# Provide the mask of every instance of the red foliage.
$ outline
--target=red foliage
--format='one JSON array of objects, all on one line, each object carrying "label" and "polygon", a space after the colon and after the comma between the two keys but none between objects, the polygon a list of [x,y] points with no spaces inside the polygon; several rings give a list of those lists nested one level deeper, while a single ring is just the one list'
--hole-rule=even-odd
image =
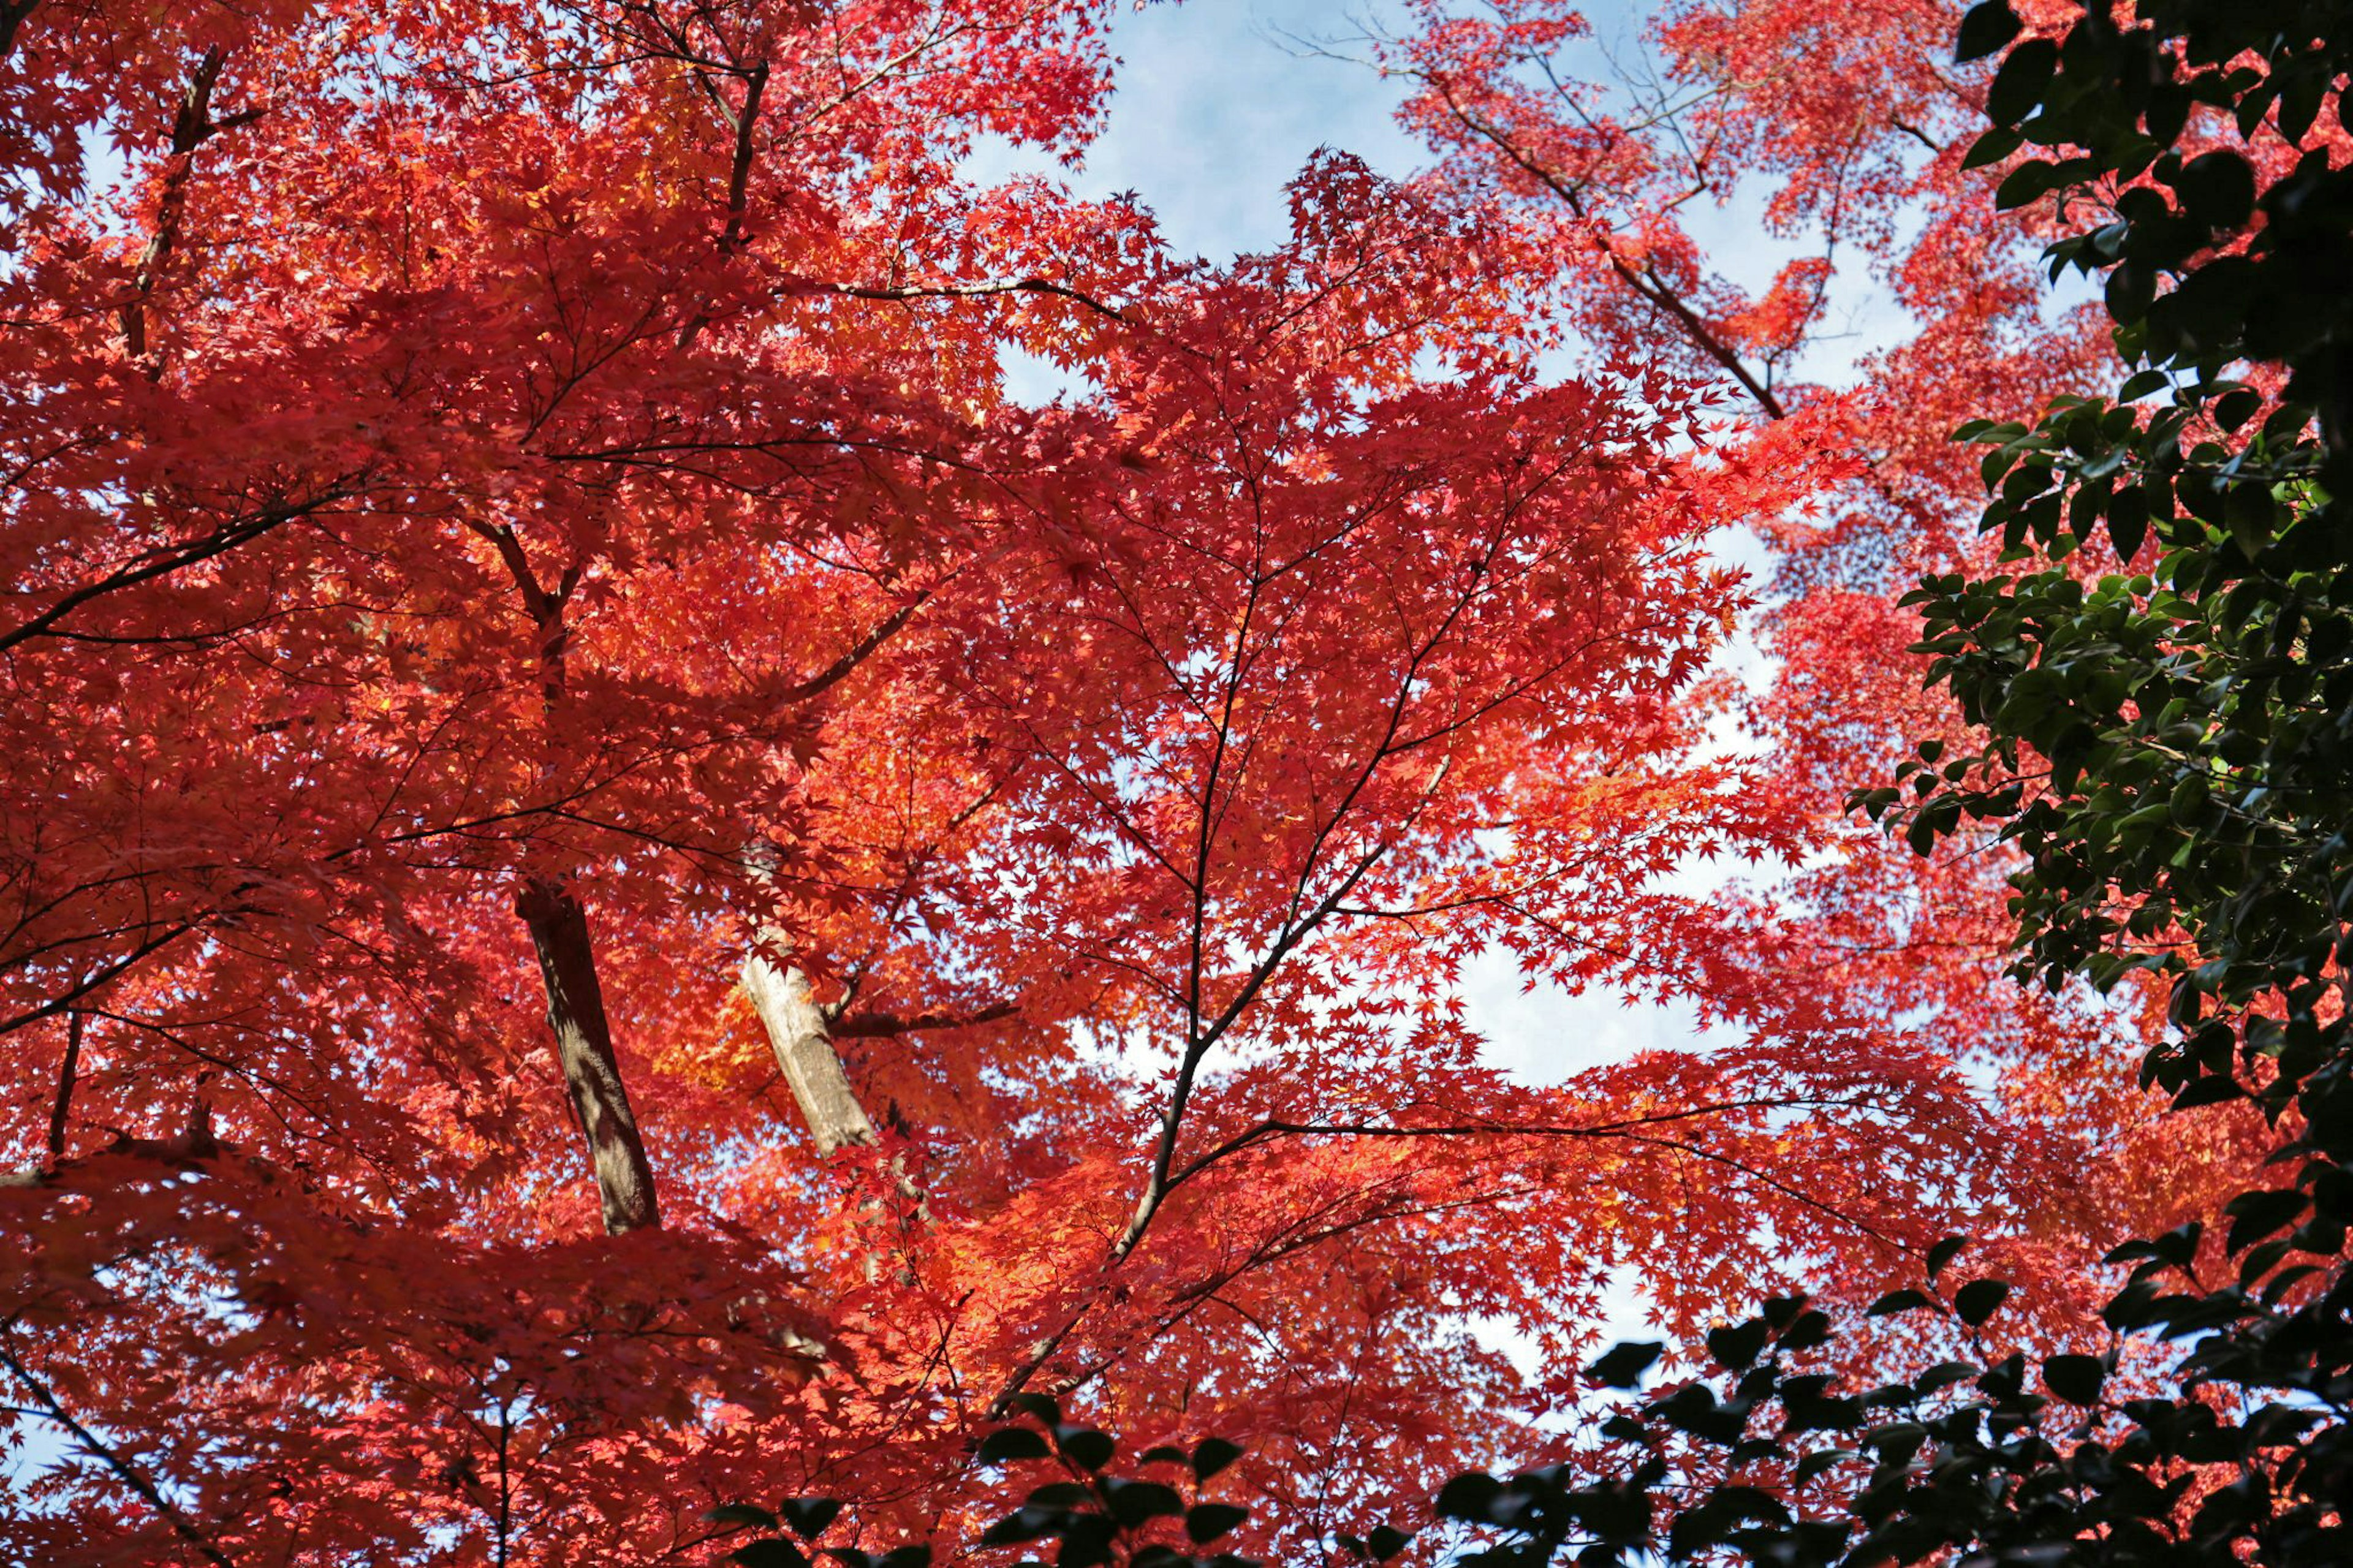
[{"label": "red foliage", "polygon": [[[1409,114],[1445,159],[1444,176],[1560,259],[1563,328],[1607,354],[1652,353],[1739,388],[1748,427],[1726,441],[1809,442],[1856,460],[1815,514],[1766,520],[1778,580],[1756,625],[1773,673],[1744,714],[1767,755],[1767,792],[1795,819],[1834,824],[1849,790],[1891,777],[1918,741],[1959,728],[1906,653],[1918,622],[1894,602],[1924,574],[1992,563],[1976,527],[1983,499],[1972,453],[1946,434],[1969,416],[2030,417],[2050,395],[2114,384],[2095,311],[2052,303],[2039,250],[2060,227],[2050,207],[1997,216],[1990,193],[2002,170],[1961,167],[1980,129],[1987,70],[1950,63],[1958,7],[1910,0],[1826,7],[1811,0],[1669,5],[1648,30],[1648,65],[1620,68],[1614,92],[1592,84],[1582,25],[1566,5],[1534,0],[1469,11],[1430,0],[1422,36],[1386,46],[1383,62],[1418,83]],[[2158,996],[2030,995],[2006,980],[2010,862],[1990,842],[1960,840],[1926,861],[1857,823],[1768,894],[1781,933],[1742,961],[1761,985],[1797,971],[1851,1012],[1965,1067],[2004,1115],[2081,1151],[2005,1245],[2009,1267],[2063,1297],[2099,1238],[2163,1231],[2235,1191],[2263,1147],[2253,1119],[2216,1113],[2151,1134],[2161,1104],[2137,1088],[2139,1050],[2162,1025]],[[1799,254],[1754,298],[1715,269],[1683,225],[1694,207],[1733,202],[1760,207],[1770,241]],[[1901,310],[1840,387],[1810,383],[1800,373],[1826,358],[1824,287]]]},{"label": "red foliage", "polygon": [[[1549,5],[1448,17],[1398,52],[1443,167],[1401,188],[1335,154],[1301,174],[1288,246],[1221,270],[1173,259],[1136,208],[959,178],[976,132],[1078,146],[1107,90],[1097,5],[613,1],[118,5],[3,5],[8,164],[0,636],[6,661],[0,998],[14,1178],[0,1194],[0,1373],[65,1456],[8,1525],[10,1548],[40,1562],[657,1562],[691,1550],[714,1501],[814,1489],[854,1497],[870,1538],[942,1528],[983,1504],[966,1442],[1012,1391],[1051,1387],[1134,1436],[1217,1430],[1254,1448],[1231,1484],[1279,1497],[1297,1542],[1362,1520],[1576,1400],[1567,1371],[1526,1379],[1468,1328],[1495,1321],[1571,1363],[1615,1268],[1689,1328],[1784,1278],[1860,1293],[1905,1277],[1956,1202],[2060,1261],[2121,1205],[2095,1182],[2064,1204],[2037,1122],[2094,1137],[2132,1118],[2121,1089],[2059,1095],[2096,1019],[1993,1000],[1998,911],[1968,867],[1919,873],[1833,823],[1853,771],[1919,728],[1878,588],[1959,548],[1966,505],[1941,427],[2085,360],[2079,332],[2035,328],[2023,252],[1972,216],[1947,146],[1923,174],[1896,136],[1958,122],[1932,7],[1839,8],[1854,51],[1829,85],[1736,62],[1804,57],[1810,5],[1688,15],[1661,35],[1683,80],[1760,82],[1639,128],[1528,87],[1531,64],[1576,26]],[[1879,256],[1930,326],[1849,397],[1790,384],[1831,260],[1801,258],[1758,300],[1712,278],[1675,217],[1687,148],[1782,180],[1773,214]],[[1456,991],[1461,964],[1500,942],[1536,978],[1694,1000],[1747,1045],[1651,1056],[1535,1089],[1485,1067]],[[1797,585],[1846,582],[1865,598],[1783,601],[1770,756],[1724,755],[1711,659],[1754,600],[1704,542],[1737,524],[1770,531]],[[1670,872],[1712,857],[1806,866],[1803,916],[1661,890]],[[1013,348],[1076,368],[1096,391],[1043,409],[1006,400],[997,361]],[[790,1049],[846,1067],[851,1110],[800,1135]],[[747,960],[802,1008],[791,1040],[736,985]],[[1595,352],[1588,375],[1547,382],[1535,361],[1567,329]],[[1765,421],[1736,421],[1704,384],[1730,370]],[[1897,216],[1926,204],[1930,237],[1900,252]],[[1967,1060],[1995,1061],[2002,1096],[1980,1105]]]}]

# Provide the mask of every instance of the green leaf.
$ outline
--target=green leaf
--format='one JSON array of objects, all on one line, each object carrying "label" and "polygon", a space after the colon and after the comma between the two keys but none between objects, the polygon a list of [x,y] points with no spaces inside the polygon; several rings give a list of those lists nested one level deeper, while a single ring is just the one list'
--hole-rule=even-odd
[{"label": "green leaf", "polygon": [[1807,1455],[1798,1466],[1795,1474],[1795,1485],[1804,1487],[1841,1463],[1859,1458],[1855,1450],[1834,1447]]},{"label": "green leaf", "polygon": [[1926,857],[1933,853],[1937,835],[1934,819],[1925,812],[1915,816],[1905,828],[1905,840],[1916,855]]},{"label": "green leaf", "polygon": [[1770,1337],[1771,1326],[1759,1319],[1742,1323],[1722,1327],[1708,1331],[1705,1337],[1710,1352],[1720,1364],[1731,1371],[1742,1371],[1751,1365]]},{"label": "green leaf", "polygon": [[729,1552],[725,1560],[740,1564],[744,1568],[808,1568],[808,1560],[801,1549],[782,1537],[771,1537],[749,1542]]},{"label": "green leaf", "polygon": [[1206,1481],[1223,1471],[1242,1457],[1245,1450],[1239,1445],[1221,1437],[1211,1436],[1202,1439],[1194,1448],[1190,1462],[1197,1480]]},{"label": "green leaf", "polygon": [[1956,59],[1960,62],[1973,61],[1989,56],[2010,44],[2022,29],[2022,23],[2006,0],[1984,0],[1964,15],[1956,37]]},{"label": "green leaf", "polygon": [[843,1505],[839,1500],[828,1498],[785,1499],[777,1508],[786,1525],[804,1540],[814,1540],[839,1516]]},{"label": "green leaf", "polygon": [[2242,482],[2230,488],[2225,503],[2225,516],[2233,541],[2250,563],[2258,559],[2272,539],[2275,516],[2272,497],[2260,483]]},{"label": "green leaf", "polygon": [[1873,1302],[1867,1310],[1868,1315],[1874,1316],[1891,1315],[1935,1306],[1933,1299],[1924,1292],[1915,1289],[1904,1289],[1885,1294]]},{"label": "green leaf", "polygon": [[1039,1539],[1060,1530],[1071,1517],[1066,1510],[1031,1507],[1025,1507],[988,1526],[981,1537],[982,1545],[999,1545],[1019,1543]]},{"label": "green leaf", "polygon": [[1828,1342],[1831,1336],[1831,1323],[1828,1315],[1819,1310],[1809,1310],[1799,1315],[1780,1335],[1780,1344],[1785,1351],[1795,1352],[1814,1348]]},{"label": "green leaf", "polygon": [[1108,1434],[1092,1427],[1067,1425],[1057,1426],[1054,1440],[1063,1455],[1073,1462],[1088,1469],[1098,1470],[1110,1462],[1115,1451],[1115,1441]]},{"label": "green leaf", "polygon": [[1050,1458],[1053,1450],[1042,1434],[1025,1426],[1007,1426],[991,1432],[982,1438],[976,1452],[976,1458],[980,1464],[995,1466],[1017,1460]]},{"label": "green leaf", "polygon": [[1005,1408],[1029,1415],[1049,1428],[1062,1424],[1062,1414],[1059,1404],[1050,1396],[1040,1394],[1025,1392],[1015,1395],[1005,1403]]},{"label": "green leaf", "polygon": [[1970,1281],[1955,1293],[1954,1303],[1956,1314],[1964,1322],[1973,1328],[1983,1324],[2001,1304],[2010,1292],[2010,1286],[2005,1281],[1989,1278]]},{"label": "green leaf", "polygon": [[1398,1530],[1384,1523],[1374,1528],[1366,1542],[1368,1553],[1375,1561],[1385,1562],[1396,1557],[1414,1538],[1414,1533]]},{"label": "green leaf", "polygon": [[1912,1383],[1912,1392],[1915,1396],[1924,1397],[1977,1376],[1980,1369],[1972,1363],[1956,1360],[1936,1363],[1919,1374]]},{"label": "green leaf", "polygon": [[2028,205],[2054,187],[2055,166],[2046,160],[2031,159],[2017,166],[2001,181],[1995,193],[1995,205],[2000,209],[2008,210]]},{"label": "green leaf", "polygon": [[2054,40],[2036,37],[2015,47],[2003,60],[1988,92],[1985,110],[1989,119],[1999,125],[2013,125],[2022,120],[2039,104],[2059,61],[2059,47]]},{"label": "green leaf", "polygon": [[1205,1544],[1224,1536],[1247,1521],[1249,1514],[1248,1508],[1228,1503],[1206,1502],[1195,1505],[1186,1513],[1186,1527],[1188,1537],[1197,1544]]},{"label": "green leaf", "polygon": [[1996,127],[1982,133],[1972,144],[1964,160],[1963,169],[1972,170],[1998,163],[2014,153],[2024,143],[2024,137],[2018,130],[2009,127]]},{"label": "green leaf", "polygon": [[1459,1474],[1447,1481],[1440,1489],[1435,1500],[1435,1511],[1443,1518],[1474,1521],[1485,1520],[1490,1506],[1502,1490],[1502,1484],[1491,1476],[1475,1471]]},{"label": "green leaf", "polygon": [[2236,1080],[2226,1073],[2203,1074],[2192,1079],[2175,1094],[2172,1103],[2175,1110],[2186,1110],[2238,1100],[2245,1097],[2245,1091]]},{"label": "green leaf", "polygon": [[1093,1487],[1086,1483],[1071,1480],[1063,1480],[1042,1485],[1031,1490],[1024,1500],[1024,1506],[1045,1509],[1092,1509],[1098,1495]]},{"label": "green leaf", "polygon": [[1926,1277],[1933,1283],[1941,1273],[1968,1244],[1968,1237],[1957,1235],[1945,1237],[1931,1247],[1926,1257]]},{"label": "green leaf", "polygon": [[2147,532],[2147,509],[2143,492],[2136,486],[2116,491],[2108,500],[2106,517],[2108,532],[2120,563],[2128,565],[2139,552]]},{"label": "green leaf", "polygon": [[2173,182],[2184,207],[2198,220],[2218,229],[2234,228],[2247,222],[2253,211],[2255,190],[2254,173],[2244,158],[2233,152],[2218,150],[2199,155],[2182,166]]},{"label": "green leaf", "polygon": [[2053,1394],[2071,1404],[2082,1406],[2091,1406],[2096,1403],[2106,1374],[2105,1365],[2098,1357],[2083,1354],[2061,1354],[2046,1359],[2043,1367],[2044,1382]]},{"label": "green leaf", "polygon": [[1176,1517],[1185,1511],[1184,1500],[1175,1489],[1161,1483],[1147,1480],[1107,1479],[1102,1483],[1112,1514],[1124,1526],[1134,1529],[1156,1517]]},{"label": "green leaf", "polygon": [[2261,1239],[2295,1222],[2309,1203],[2305,1194],[2293,1189],[2244,1192],[2225,1205],[2225,1212],[2235,1217],[2226,1238],[2226,1250],[2233,1255]]},{"label": "green leaf", "polygon": [[2261,410],[2262,395],[2253,389],[2242,387],[2226,394],[2215,402],[2212,412],[2215,422],[2227,431],[2235,431]]},{"label": "green leaf", "polygon": [[769,1529],[778,1528],[781,1522],[777,1517],[766,1510],[747,1503],[726,1503],[710,1510],[703,1516],[707,1521],[717,1524]]},{"label": "green leaf", "polygon": [[1109,1564],[1114,1560],[1113,1542],[1118,1533],[1116,1525],[1106,1516],[1090,1513],[1069,1516],[1061,1531],[1062,1544],[1056,1557],[1057,1568],[1093,1568]]}]

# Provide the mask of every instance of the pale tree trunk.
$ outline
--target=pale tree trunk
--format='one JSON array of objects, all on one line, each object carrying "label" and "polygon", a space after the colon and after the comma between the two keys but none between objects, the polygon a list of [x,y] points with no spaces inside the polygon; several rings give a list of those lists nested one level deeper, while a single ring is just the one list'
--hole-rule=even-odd
[{"label": "pale tree trunk", "polygon": [[605,1228],[609,1235],[660,1225],[652,1173],[617,1061],[584,911],[577,900],[555,882],[532,878],[517,895],[516,907],[532,935],[544,981],[548,1020],[556,1041],[561,1067],[597,1183]]},{"label": "pale tree trunk", "polygon": [[[879,1141],[876,1127],[857,1099],[831,1038],[825,1014],[813,1001],[808,982],[799,968],[781,969],[755,946],[742,967],[742,984],[768,1035],[778,1068],[795,1098],[822,1156],[846,1146],[871,1146]],[[761,941],[775,941],[775,931],[765,931]]]}]

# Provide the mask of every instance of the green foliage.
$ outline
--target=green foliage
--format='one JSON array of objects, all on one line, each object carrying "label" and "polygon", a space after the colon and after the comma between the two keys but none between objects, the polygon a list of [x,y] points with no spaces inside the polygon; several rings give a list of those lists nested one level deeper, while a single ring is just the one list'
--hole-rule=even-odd
[{"label": "green foliage", "polygon": [[[1859,793],[1854,804],[1901,826],[1916,847],[1989,830],[2022,854],[2015,900],[2022,976],[2054,986],[2079,976],[2105,990],[2139,970],[2168,976],[2179,1035],[2151,1053],[2146,1072],[2184,1108],[2246,1096],[2295,1133],[2283,1163],[2308,1158],[2296,1184],[2334,1195],[2353,1130],[2346,1033],[2332,999],[2348,952],[2353,879],[2353,531],[2347,528],[2348,290],[2353,269],[2353,170],[2333,167],[2326,142],[2300,150],[2349,58],[2342,6],[2170,2],[2143,5],[2128,28],[2093,5],[2062,38],[2015,43],[1996,75],[1988,145],[2064,150],[2033,178],[2070,214],[2103,219],[2051,247],[2052,270],[2105,271],[2119,349],[2136,368],[2113,400],[2059,398],[2034,426],[1976,423],[1957,434],[1986,446],[1987,530],[2001,536],[2008,575],[1932,577],[1906,600],[1922,613],[1928,679],[1947,689],[1984,744],[1967,755],[1929,742],[1891,786]],[[2019,32],[2002,0],[1991,0],[1964,22],[1963,53],[1983,52]],[[2106,548],[2126,570],[2092,580],[2070,557]],[[2284,372],[2276,398],[2254,383]],[[2304,1239],[2328,1242],[2332,1218]]]},{"label": "green foliage", "polygon": [[[1992,163],[2028,144],[2057,154],[2023,163],[1999,192],[2000,204],[2016,207],[2059,192],[2068,218],[2099,217],[2050,248],[2053,277],[2067,268],[2103,273],[2125,353],[2153,367],[2200,375],[2241,358],[2288,368],[2287,401],[2321,415],[2328,446],[2342,450],[2341,410],[2353,389],[2353,300],[2340,285],[2353,261],[2353,173],[2335,165],[2313,132],[2325,110],[2340,114],[2345,8],[2327,0],[2147,0],[2124,26],[2105,4],[2088,5],[2063,39],[2034,38],[2009,49],[1987,101],[1993,125],[1971,152],[1972,162]],[[1963,19],[1958,50],[1965,58],[1993,52],[2020,31],[2006,0],[1989,0]],[[2200,142],[2217,127],[2246,146],[2267,142],[2271,156]]]},{"label": "green foliage", "polygon": [[[1224,1544],[1250,1518],[1247,1507],[1203,1496],[1201,1488],[1243,1456],[1240,1445],[1211,1436],[1187,1450],[1164,1445],[1146,1449],[1134,1462],[1145,1474],[1116,1473],[1117,1442],[1105,1432],[1065,1421],[1060,1404],[1047,1395],[1025,1394],[1008,1402],[1028,1423],[1004,1426],[984,1435],[972,1450],[976,1464],[1008,1471],[1047,1464],[1050,1478],[1030,1488],[1019,1506],[981,1532],[976,1547],[1050,1553],[1058,1568],[1264,1568]],[[812,1568],[811,1553],[851,1568],[929,1568],[933,1553],[926,1544],[907,1544],[882,1553],[815,1544],[839,1514],[842,1504],[831,1500],[795,1498],[771,1510],[740,1502],[723,1505],[706,1515],[728,1546],[726,1560],[749,1568]],[[1377,1563],[1397,1555],[1412,1538],[1386,1526],[1366,1539],[1341,1537],[1340,1548],[1356,1558]],[[739,1538],[736,1531],[792,1531]]]},{"label": "green foliage", "polygon": [[1165,1445],[1145,1450],[1135,1462],[1152,1474],[1122,1476],[1111,1469],[1118,1447],[1109,1434],[1064,1422],[1059,1404],[1047,1396],[1028,1394],[1012,1401],[1013,1406],[1044,1430],[1018,1426],[998,1429],[981,1439],[975,1455],[985,1465],[1053,1462],[1061,1475],[1030,1489],[1020,1507],[983,1531],[980,1546],[1039,1548],[1034,1543],[1054,1542],[1057,1568],[1092,1568],[1117,1563],[1137,1568],[1261,1568],[1259,1563],[1219,1545],[1249,1520],[1248,1508],[1203,1496],[1200,1489],[1241,1456],[1240,1447],[1219,1437],[1205,1438],[1189,1452]]}]

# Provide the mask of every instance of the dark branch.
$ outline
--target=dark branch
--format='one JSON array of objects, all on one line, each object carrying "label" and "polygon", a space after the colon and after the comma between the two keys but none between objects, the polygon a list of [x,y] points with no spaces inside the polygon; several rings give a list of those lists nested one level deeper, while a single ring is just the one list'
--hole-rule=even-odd
[{"label": "dark branch", "polygon": [[65,1429],[85,1451],[100,1462],[125,1485],[140,1496],[187,1543],[216,1568],[236,1568],[232,1561],[218,1550],[185,1514],[129,1461],[77,1420],[58,1401],[51,1391],[21,1363],[5,1344],[0,1344],[0,1362],[24,1387],[48,1419]]},{"label": "dark branch", "polygon": [[975,1026],[1019,1015],[1019,1005],[1006,1003],[991,1005],[974,1012],[958,1014],[929,1013],[908,1016],[883,1014],[859,1014],[830,1022],[829,1032],[836,1038],[892,1037],[910,1033]]}]

